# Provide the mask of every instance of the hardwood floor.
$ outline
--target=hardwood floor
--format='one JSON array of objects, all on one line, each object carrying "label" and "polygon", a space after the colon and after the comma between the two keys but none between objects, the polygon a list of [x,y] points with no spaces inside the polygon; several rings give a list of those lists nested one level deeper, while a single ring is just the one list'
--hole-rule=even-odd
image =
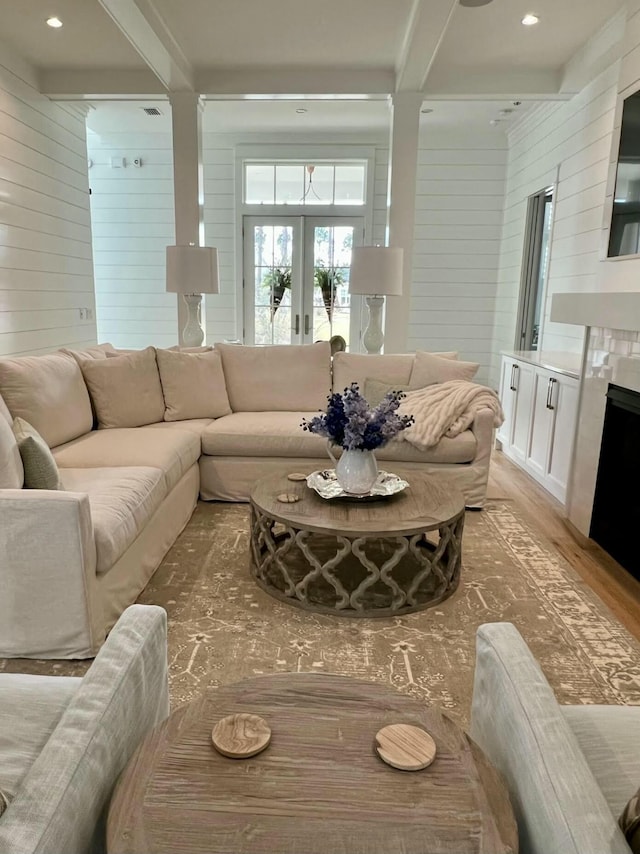
[{"label": "hardwood floor", "polygon": [[573,534],[565,519],[564,507],[525,472],[510,461],[501,452],[493,450],[488,492],[488,497],[494,499],[506,499],[514,502],[530,519],[532,523],[538,525],[564,558],[604,602],[626,628],[640,641],[640,583],[594,542]]}]

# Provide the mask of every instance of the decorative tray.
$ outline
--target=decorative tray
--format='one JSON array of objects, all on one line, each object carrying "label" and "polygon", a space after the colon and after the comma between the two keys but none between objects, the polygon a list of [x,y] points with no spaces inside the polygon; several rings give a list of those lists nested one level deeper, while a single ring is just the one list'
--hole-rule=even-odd
[{"label": "decorative tray", "polygon": [[307,485],[323,498],[328,499],[334,499],[339,498],[360,501],[383,499],[404,490],[409,486],[408,482],[395,474],[380,470],[376,481],[369,493],[362,495],[357,495],[345,492],[337,480],[335,469],[327,469],[313,472],[306,479]]}]

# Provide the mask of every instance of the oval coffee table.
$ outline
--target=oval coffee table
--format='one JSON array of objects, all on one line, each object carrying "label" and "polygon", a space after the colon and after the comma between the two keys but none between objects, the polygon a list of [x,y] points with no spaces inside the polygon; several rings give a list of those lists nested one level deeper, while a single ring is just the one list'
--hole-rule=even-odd
[{"label": "oval coffee table", "polygon": [[[461,567],[461,550],[465,508],[463,496],[447,482],[446,475],[428,475],[418,472],[398,472],[411,486],[402,492],[380,500],[344,499],[323,499],[303,481],[291,482],[286,476],[272,475],[258,481],[251,493],[251,573],[260,587],[273,596],[308,610],[350,616],[382,616],[399,615],[433,606],[450,596],[458,586]],[[284,494],[297,495],[300,500],[295,503],[282,503],[277,497]]]},{"label": "oval coffee table", "polygon": [[[497,854],[517,852],[517,829],[504,783],[479,748],[448,718],[417,700],[385,686],[337,676],[310,674],[280,674],[260,677],[213,690],[175,712],[146,739],[134,755],[117,786],[108,816],[107,849],[110,854],[284,854]],[[385,764],[374,753],[374,735],[385,725],[402,722],[427,728],[436,743],[436,760],[425,770],[414,772],[399,771]],[[251,758],[235,761],[216,752],[211,743],[211,729],[226,715],[245,712],[262,716],[272,729],[272,739],[265,751]]]}]

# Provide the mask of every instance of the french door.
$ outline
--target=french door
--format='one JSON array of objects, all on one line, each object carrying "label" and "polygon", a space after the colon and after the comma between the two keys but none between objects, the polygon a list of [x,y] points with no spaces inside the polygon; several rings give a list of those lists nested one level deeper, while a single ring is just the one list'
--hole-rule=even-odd
[{"label": "french door", "polygon": [[362,243],[364,223],[362,218],[329,216],[325,217],[247,216],[244,220],[244,326],[246,343],[261,344],[310,343],[340,334],[348,346],[359,339],[360,299],[349,294],[349,278],[352,247]]}]

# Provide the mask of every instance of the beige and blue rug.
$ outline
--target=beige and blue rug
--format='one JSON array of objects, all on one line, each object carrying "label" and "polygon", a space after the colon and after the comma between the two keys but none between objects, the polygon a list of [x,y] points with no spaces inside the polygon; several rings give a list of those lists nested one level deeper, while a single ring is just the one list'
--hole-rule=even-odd
[{"label": "beige and blue rug", "polygon": [[[508,501],[491,500],[482,512],[468,512],[464,530],[462,584],[450,599],[433,608],[400,618],[356,619],[313,614],[274,599],[256,587],[248,572],[248,506],[203,502],[138,601],[165,606],[169,616],[169,658],[172,700],[174,706],[194,698],[206,688],[261,674],[304,671],[330,672],[380,682],[444,708],[463,725],[468,721],[473,681],[475,631],[483,622],[510,621],[516,625],[535,654],[562,703],[640,704],[640,646],[537,530],[533,529]],[[18,661],[0,662],[0,670],[68,674],[84,672],[86,663]]]}]

